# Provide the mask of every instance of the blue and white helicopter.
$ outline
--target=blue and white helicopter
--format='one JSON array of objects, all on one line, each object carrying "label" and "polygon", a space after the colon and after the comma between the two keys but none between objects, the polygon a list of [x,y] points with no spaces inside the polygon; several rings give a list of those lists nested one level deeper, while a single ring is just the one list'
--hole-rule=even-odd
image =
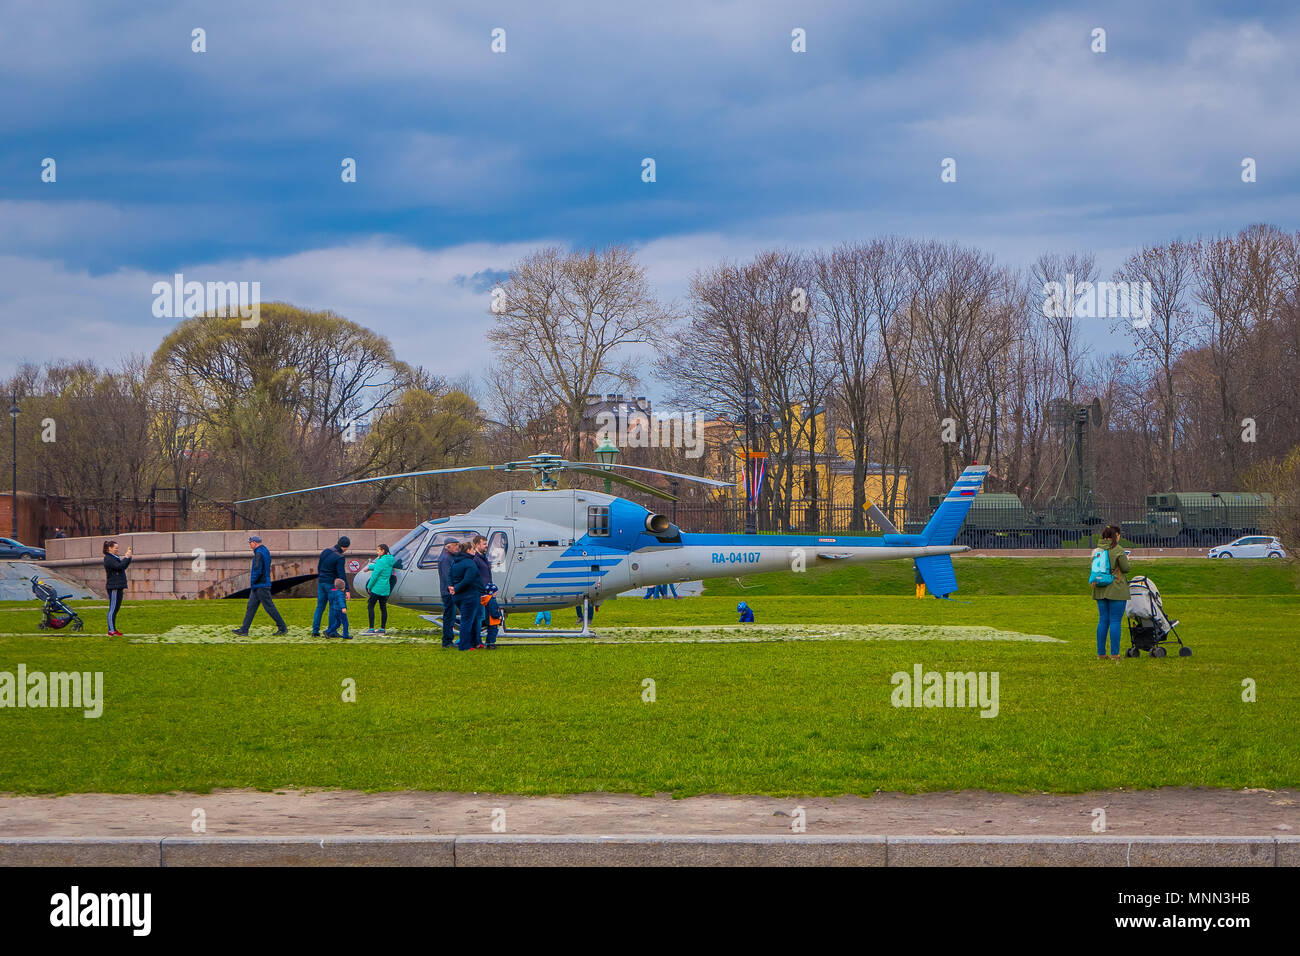
[{"label": "blue and white helicopter", "polygon": [[[766,571],[796,571],[823,564],[912,559],[931,595],[946,598],[958,589],[950,555],[970,550],[953,542],[989,470],[988,465],[967,467],[920,534],[901,534],[874,505],[868,506],[873,521],[887,533],[877,536],[684,533],[667,518],[627,499],[594,491],[558,488],[557,474],[566,471],[598,476],[671,501],[674,496],[610,469],[628,469],[726,488],[726,482],[631,465],[573,462],[545,453],[518,462],[429,470],[355,480],[242,500],[239,504],[378,481],[474,471],[532,471],[534,490],[497,492],[468,513],[428,520],[401,538],[391,549],[396,561],[390,603],[428,613],[443,613],[436,561],[446,541],[481,534],[488,540],[488,557],[503,614],[593,606],[623,591],[658,585]],[[354,579],[354,587],[364,592],[369,573],[361,570]],[[579,611],[585,634],[589,615]]]}]

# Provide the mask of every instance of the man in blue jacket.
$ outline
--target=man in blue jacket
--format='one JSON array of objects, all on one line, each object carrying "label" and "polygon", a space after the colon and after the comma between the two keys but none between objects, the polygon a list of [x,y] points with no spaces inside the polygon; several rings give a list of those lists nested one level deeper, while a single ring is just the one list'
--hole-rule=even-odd
[{"label": "man in blue jacket", "polygon": [[263,544],[259,535],[254,534],[247,539],[253,554],[250,572],[249,597],[243,624],[232,632],[238,636],[248,636],[250,626],[259,606],[264,608],[277,627],[276,636],[286,635],[288,630],[271,597],[271,557],[269,551]]},{"label": "man in blue jacket", "polygon": [[444,547],[437,559],[441,603],[443,608],[442,617],[443,632],[442,637],[442,647],[449,648],[453,646],[455,639],[456,600],[451,588],[452,566],[460,550],[460,542],[452,537],[444,542]]},{"label": "man in blue jacket", "polygon": [[485,618],[487,623],[486,649],[495,649],[497,637],[502,616],[495,595],[498,589],[493,583],[491,566],[487,556],[488,542],[482,535],[475,535],[471,540],[471,552],[479,569],[481,578],[485,585],[486,603],[480,597],[480,620]]},{"label": "man in blue jacket", "polygon": [[334,547],[323,550],[318,562],[317,605],[314,612],[311,637],[320,637],[320,621],[329,606],[329,596],[336,579],[346,579],[346,563],[343,556],[350,543],[350,539],[342,535]]},{"label": "man in blue jacket", "polygon": [[469,548],[465,548],[455,559],[451,569],[451,583],[460,617],[459,651],[477,649],[479,645],[480,598],[485,592],[485,583],[482,579],[478,564],[469,552]]}]

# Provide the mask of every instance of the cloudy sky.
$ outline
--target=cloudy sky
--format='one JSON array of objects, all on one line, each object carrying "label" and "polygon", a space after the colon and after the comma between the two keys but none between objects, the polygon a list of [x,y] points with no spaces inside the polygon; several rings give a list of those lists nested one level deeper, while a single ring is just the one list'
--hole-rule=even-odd
[{"label": "cloudy sky", "polygon": [[[779,243],[814,248],[890,232],[975,243],[1012,265],[1026,265],[1039,251],[1091,249],[1106,273],[1140,244],[1270,222],[1292,231],[1300,225],[1300,8],[1292,2],[1027,2],[787,3],[656,0],[652,3],[332,2],[115,3],[11,0],[0,5],[0,375],[20,362],[89,356],[103,362],[154,349],[175,320],[154,318],[152,284],[180,272],[193,281],[260,281],[263,299],[331,309],[388,335],[404,358],[455,377],[482,367],[489,292],[498,274],[539,244],[635,243],[661,296],[681,297],[694,270]],[[1241,182],[1243,157],[1257,161],[1257,183]],[[957,182],[940,182],[940,163],[955,158]],[[343,158],[356,160],[356,183],[341,181]],[[643,158],[656,160],[656,182],[642,182]],[[792,52],[793,29],[806,31],[806,53]],[[194,28],[206,31],[206,53],[192,52]],[[1106,53],[1092,52],[1094,29],[1105,29]],[[55,160],[56,182],[42,182],[44,159]],[[505,30],[505,53],[491,51],[495,28]],[[1093,344],[1109,341],[1099,319]]]}]

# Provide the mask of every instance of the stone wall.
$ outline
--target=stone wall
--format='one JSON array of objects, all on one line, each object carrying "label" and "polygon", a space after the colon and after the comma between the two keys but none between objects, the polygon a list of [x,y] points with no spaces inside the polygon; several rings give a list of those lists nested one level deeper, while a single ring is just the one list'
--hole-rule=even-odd
[{"label": "stone wall", "polygon": [[[393,544],[405,532],[377,529],[276,529],[256,531],[230,531],[142,533],[49,540],[44,565],[102,595],[105,583],[102,545],[105,540],[117,540],[121,556],[131,546],[134,558],[127,572],[131,599],[223,598],[247,589],[251,559],[247,538],[251,533],[259,534],[272,555],[272,579],[275,584],[289,584],[294,579],[314,577],[321,550],[333,546],[341,535],[352,540],[346,558],[359,561],[361,567],[377,553],[377,543]],[[349,585],[354,574],[348,573]]]}]

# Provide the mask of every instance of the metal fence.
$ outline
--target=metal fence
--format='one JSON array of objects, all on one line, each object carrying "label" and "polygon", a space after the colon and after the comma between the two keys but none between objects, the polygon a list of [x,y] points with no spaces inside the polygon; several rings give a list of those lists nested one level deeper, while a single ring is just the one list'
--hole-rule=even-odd
[{"label": "metal fence", "polygon": [[[1145,499],[1100,503],[1090,507],[1050,505],[1040,510],[1001,505],[972,507],[955,543],[983,549],[1043,549],[1091,547],[1107,524],[1119,524],[1125,543],[1148,546],[1205,547],[1224,544],[1244,535],[1277,533],[1269,529],[1295,520],[1297,507],[1276,506],[1242,514],[1241,509],[1210,516],[1148,509]],[[830,534],[840,536],[883,533],[865,516],[860,529],[853,528],[853,505],[803,501],[775,514],[769,506],[756,512],[758,533]],[[704,504],[684,503],[665,505],[664,510],[684,532],[744,533],[748,511],[743,502],[730,501]],[[914,533],[922,531],[931,514],[929,507],[910,504],[891,516],[900,533]]]}]

